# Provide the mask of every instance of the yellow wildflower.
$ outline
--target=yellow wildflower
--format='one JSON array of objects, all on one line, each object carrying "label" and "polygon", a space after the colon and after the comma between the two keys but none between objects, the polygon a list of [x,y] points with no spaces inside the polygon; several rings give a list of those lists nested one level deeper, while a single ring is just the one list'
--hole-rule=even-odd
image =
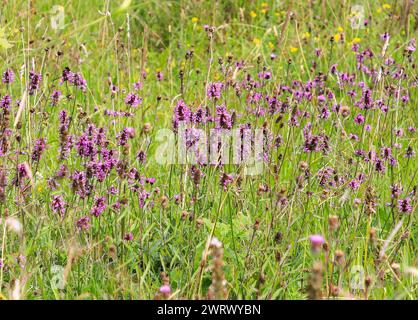
[{"label": "yellow wildflower", "polygon": [[196,17],[194,17],[190,20],[194,23],[198,22],[199,19]]},{"label": "yellow wildflower", "polygon": [[340,40],[340,34],[338,33],[333,36],[336,43],[337,42]]},{"label": "yellow wildflower", "polygon": [[292,53],[296,53],[298,50],[298,48],[296,47],[290,46],[290,52]]},{"label": "yellow wildflower", "polygon": [[337,31],[340,33],[342,33],[344,30],[341,26],[337,28]]},{"label": "yellow wildflower", "polygon": [[386,3],[384,4],[383,4],[382,8],[385,9],[390,9],[391,7],[391,5]]},{"label": "yellow wildflower", "polygon": [[257,38],[254,38],[253,41],[254,44],[259,45],[261,44],[261,39]]},{"label": "yellow wildflower", "polygon": [[356,37],[351,41],[354,43],[360,43],[361,42],[361,38]]},{"label": "yellow wildflower", "polygon": [[269,48],[272,49],[274,48],[274,44],[270,41],[268,44]]},{"label": "yellow wildflower", "polygon": [[251,11],[250,14],[251,17],[254,18],[258,15],[253,11]]}]

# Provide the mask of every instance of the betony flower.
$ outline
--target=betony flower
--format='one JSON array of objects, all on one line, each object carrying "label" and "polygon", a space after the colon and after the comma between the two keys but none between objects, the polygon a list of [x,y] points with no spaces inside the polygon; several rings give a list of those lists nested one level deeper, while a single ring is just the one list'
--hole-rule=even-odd
[{"label": "betony flower", "polygon": [[9,111],[11,107],[12,100],[10,96],[6,94],[7,95],[4,95],[0,101],[0,108],[1,108],[6,111]]},{"label": "betony flower", "polygon": [[129,233],[125,234],[123,239],[126,241],[129,241],[133,240],[133,235],[132,233]]},{"label": "betony flower", "polygon": [[137,156],[136,157],[141,164],[145,164],[146,162],[147,156],[145,152],[141,150],[137,153]]},{"label": "betony flower", "polygon": [[216,119],[217,126],[218,128],[227,129],[231,129],[233,124],[232,119],[232,117],[224,105],[220,106],[217,106],[216,109],[217,118]]},{"label": "betony flower", "polygon": [[35,144],[31,157],[33,161],[39,161],[43,153],[46,148],[46,138],[40,138],[35,141]]},{"label": "betony flower", "polygon": [[3,73],[2,82],[5,84],[10,84],[14,82],[14,74],[13,70],[9,69],[8,69]]},{"label": "betony flower", "polygon": [[29,72],[29,84],[28,88],[29,90],[29,94],[32,95],[34,94],[35,90],[39,89],[40,84],[42,80],[42,75],[40,74],[38,74],[33,70]]},{"label": "betony flower", "polygon": [[365,117],[360,113],[354,118],[354,122],[357,124],[363,124],[365,120]]},{"label": "betony flower", "polygon": [[69,82],[74,86],[83,91],[85,91],[86,87],[87,87],[87,83],[86,81],[81,74],[82,73],[72,73],[70,79],[69,77]]},{"label": "betony flower", "polygon": [[140,81],[138,81],[134,83],[134,88],[137,92],[138,91],[142,88],[142,82]]},{"label": "betony flower", "polygon": [[397,204],[398,210],[402,213],[411,213],[413,209],[413,207],[411,203],[411,198],[408,197],[404,199],[399,199],[398,202],[398,206]]},{"label": "betony flower", "polygon": [[191,118],[191,112],[183,100],[179,100],[175,108],[174,109],[172,123],[173,123],[173,127],[175,130],[178,129],[179,124],[187,124],[190,122]]},{"label": "betony flower", "polygon": [[62,216],[64,216],[66,209],[66,204],[62,196],[60,195],[55,195],[52,200],[51,205],[52,210],[56,213],[58,213]]},{"label": "betony flower", "polygon": [[405,155],[405,158],[413,158],[415,155],[415,153],[410,145],[407,148]]},{"label": "betony flower", "polygon": [[84,216],[77,220],[76,224],[77,228],[81,231],[87,231],[90,227],[90,217],[86,216]]},{"label": "betony flower", "polygon": [[226,190],[229,184],[230,185],[234,180],[234,178],[232,174],[223,173],[221,176],[220,181],[220,185]]},{"label": "betony flower", "polygon": [[50,100],[51,98],[51,106],[56,106],[58,104],[60,96],[61,96],[61,91],[56,90],[55,89],[51,95]]},{"label": "betony flower", "polygon": [[391,198],[398,198],[400,195],[402,191],[402,187],[398,184],[395,184],[390,186],[391,192]]},{"label": "betony flower", "polygon": [[207,96],[210,98],[220,99],[222,90],[224,86],[223,83],[219,82],[213,82],[215,83],[210,83],[208,86],[207,92]]},{"label": "betony flower", "polygon": [[124,146],[127,145],[129,139],[132,139],[135,135],[135,129],[130,127],[126,127],[119,133],[118,133],[117,137],[120,146]]},{"label": "betony flower", "polygon": [[159,70],[156,74],[156,77],[158,81],[162,81],[164,76],[163,77],[163,73],[160,71]]},{"label": "betony flower", "polygon": [[93,206],[90,212],[90,213],[96,217],[100,216],[103,213],[107,206],[106,203],[106,198],[104,197],[95,197],[94,205]]},{"label": "betony flower", "polygon": [[126,97],[125,100],[125,104],[130,107],[134,107],[134,108],[138,107],[138,105],[142,103],[142,99],[140,97],[133,93],[129,93]]}]

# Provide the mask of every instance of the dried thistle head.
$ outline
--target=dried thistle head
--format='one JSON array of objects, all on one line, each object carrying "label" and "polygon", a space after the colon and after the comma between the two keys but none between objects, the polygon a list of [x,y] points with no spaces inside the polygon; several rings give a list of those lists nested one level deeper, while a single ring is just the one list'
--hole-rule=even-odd
[{"label": "dried thistle head", "polygon": [[169,201],[168,197],[164,195],[162,196],[161,196],[160,200],[161,206],[164,210],[165,209],[168,207]]},{"label": "dried thistle head", "polygon": [[323,270],[323,266],[321,262],[320,261],[316,261],[313,265],[309,278],[308,286],[307,288],[308,298],[311,300],[318,300],[322,298],[322,290]]},{"label": "dried thistle head", "polygon": [[336,231],[334,230],[338,229],[339,225],[339,220],[338,216],[334,215],[330,215],[328,219],[328,221],[329,227],[331,231]]},{"label": "dried thistle head", "polygon": [[334,260],[335,264],[340,266],[344,264],[345,259],[345,255],[343,251],[339,250],[336,250],[334,253]]},{"label": "dried thistle head", "polygon": [[348,117],[350,114],[350,108],[348,106],[344,105],[345,106],[341,106],[340,110],[339,110],[341,115],[344,117]]},{"label": "dried thistle head", "polygon": [[299,164],[299,168],[302,172],[303,171],[307,170],[309,166],[307,162],[305,161],[300,161]]},{"label": "dried thistle head", "polygon": [[373,244],[376,243],[377,239],[376,229],[372,227],[370,230],[369,234],[370,240]]},{"label": "dried thistle head", "polygon": [[371,215],[376,213],[376,209],[375,208],[377,204],[375,192],[374,188],[370,185],[368,186],[367,186],[365,194],[365,211],[367,215]]},{"label": "dried thistle head", "polygon": [[226,282],[223,269],[224,263],[223,258],[224,252],[222,247],[222,243],[215,237],[213,237],[210,243],[210,247],[212,259],[211,272],[212,270],[212,282],[208,292],[208,299],[213,300],[223,300],[227,298],[227,293]]}]

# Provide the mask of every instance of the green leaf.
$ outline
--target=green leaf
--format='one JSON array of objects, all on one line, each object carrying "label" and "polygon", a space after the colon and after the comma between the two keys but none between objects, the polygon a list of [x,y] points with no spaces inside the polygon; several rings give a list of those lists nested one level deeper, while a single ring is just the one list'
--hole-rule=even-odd
[{"label": "green leaf", "polygon": [[6,38],[6,37],[5,33],[4,28],[0,28],[0,47],[6,49],[8,49],[12,47],[13,46]]},{"label": "green leaf", "polygon": [[124,0],[122,4],[118,7],[117,12],[121,12],[127,10],[129,7],[132,1],[133,0]]}]

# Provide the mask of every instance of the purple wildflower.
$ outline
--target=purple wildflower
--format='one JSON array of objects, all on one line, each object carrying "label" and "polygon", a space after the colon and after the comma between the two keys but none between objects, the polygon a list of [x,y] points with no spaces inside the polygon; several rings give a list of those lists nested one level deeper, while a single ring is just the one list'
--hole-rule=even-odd
[{"label": "purple wildflower", "polygon": [[133,239],[133,235],[132,233],[129,233],[125,234],[123,239],[126,241],[132,241]]},{"label": "purple wildflower", "polygon": [[390,186],[391,190],[391,198],[398,198],[400,195],[402,191],[402,187],[400,185],[396,184]]},{"label": "purple wildflower", "polygon": [[146,162],[147,156],[145,152],[141,150],[137,153],[137,157],[138,161],[142,164],[145,164]]},{"label": "purple wildflower", "polygon": [[40,138],[35,141],[35,145],[31,157],[33,161],[39,161],[42,155],[42,154],[46,148],[46,138]]},{"label": "purple wildflower", "polygon": [[385,167],[383,162],[380,158],[376,158],[375,163],[375,167],[376,171],[380,173],[384,173],[385,171]]},{"label": "purple wildflower", "polygon": [[5,110],[9,111],[11,106],[12,100],[10,96],[6,94],[7,95],[4,95],[0,101],[0,109],[1,107],[4,111]]},{"label": "purple wildflower", "polygon": [[226,190],[229,184],[230,185],[234,180],[233,175],[231,174],[223,173],[221,176],[220,181],[220,185]]},{"label": "purple wildflower", "polygon": [[210,83],[208,86],[207,92],[207,96],[210,98],[213,98],[220,99],[222,90],[224,85],[220,82],[216,82],[214,83]]},{"label": "purple wildflower", "polygon": [[407,151],[406,149],[405,157],[407,158],[411,158],[415,156],[415,152],[413,150],[411,146],[408,146]]},{"label": "purple wildflower", "polygon": [[39,89],[40,84],[42,80],[42,75],[40,74],[38,74],[34,71],[30,71],[29,74],[29,94],[32,95],[34,94],[35,90]]},{"label": "purple wildflower", "polygon": [[134,107],[134,108],[138,106],[138,105],[142,103],[142,99],[140,97],[133,93],[129,93],[126,97],[125,100],[125,104],[130,107]]},{"label": "purple wildflower", "polygon": [[140,81],[136,81],[138,82],[134,83],[134,89],[138,91],[142,88],[142,82]]},{"label": "purple wildflower", "polygon": [[16,171],[16,175],[14,179],[13,180],[13,184],[16,186],[20,186],[20,188],[23,188],[25,184],[24,180],[29,177],[29,168],[27,164],[25,163],[21,163],[17,165]]},{"label": "purple wildflower", "polygon": [[101,215],[103,213],[107,206],[106,203],[106,198],[104,197],[95,197],[95,201],[93,206],[90,212],[93,215],[97,217]]},{"label": "purple wildflower", "polygon": [[323,236],[318,234],[314,234],[316,235],[311,235],[309,238],[311,245],[311,249],[314,251],[318,251],[325,242],[325,240]]},{"label": "purple wildflower", "polygon": [[410,54],[416,51],[416,41],[414,37],[413,39],[411,39],[407,46],[405,50]]},{"label": "purple wildflower", "polygon": [[10,84],[14,82],[14,73],[11,69],[7,69],[3,74],[2,81],[5,84]]},{"label": "purple wildflower", "polygon": [[183,100],[179,100],[175,108],[174,109],[172,123],[173,121],[173,129],[177,129],[180,123],[185,124],[189,123],[191,119],[191,112],[190,110],[184,102]]},{"label": "purple wildflower", "polygon": [[356,179],[352,179],[354,180],[350,181],[348,185],[349,185],[349,187],[353,190],[357,190],[360,186],[360,182]]},{"label": "purple wildflower", "polygon": [[354,122],[357,124],[363,124],[365,120],[365,117],[360,113],[354,118]]},{"label": "purple wildflower", "polygon": [[67,176],[68,174],[68,168],[65,166],[67,165],[61,164],[56,174],[56,177],[59,178],[63,178]]},{"label": "purple wildflower", "polygon": [[54,90],[52,94],[51,95],[50,100],[51,98],[51,106],[56,106],[58,104],[60,96],[61,96],[61,91],[58,90]]},{"label": "purple wildflower", "polygon": [[127,145],[129,139],[133,138],[135,134],[135,129],[130,127],[125,127],[117,136],[118,141],[119,139],[119,143],[122,147],[123,146]]},{"label": "purple wildflower", "polygon": [[85,172],[83,171],[75,171],[72,175],[71,177],[72,181],[72,188],[75,193],[76,193],[83,199],[87,197],[90,194],[91,188],[87,181],[87,177]]},{"label": "purple wildflower", "polygon": [[85,80],[81,74],[82,73],[72,73],[70,79],[69,77],[69,82],[74,86],[83,91],[85,91],[87,84],[86,80]]},{"label": "purple wildflower", "polygon": [[86,216],[84,216],[77,220],[76,224],[77,228],[81,231],[87,231],[90,227],[90,217]]},{"label": "purple wildflower", "polygon": [[58,213],[62,216],[64,216],[66,210],[65,208],[66,204],[62,196],[60,195],[55,195],[52,200],[51,205],[52,210],[56,213]]},{"label": "purple wildflower", "polygon": [[411,200],[408,196],[407,198],[398,200],[398,210],[402,213],[411,213],[413,209],[411,202]]},{"label": "purple wildflower", "polygon": [[72,76],[72,73],[68,67],[66,67],[62,72],[61,80],[61,84],[67,81],[69,81]]},{"label": "purple wildflower", "polygon": [[232,118],[228,111],[224,105],[220,106],[217,106],[216,109],[217,116],[216,121],[218,128],[227,129],[231,129],[233,124],[232,122]]}]

